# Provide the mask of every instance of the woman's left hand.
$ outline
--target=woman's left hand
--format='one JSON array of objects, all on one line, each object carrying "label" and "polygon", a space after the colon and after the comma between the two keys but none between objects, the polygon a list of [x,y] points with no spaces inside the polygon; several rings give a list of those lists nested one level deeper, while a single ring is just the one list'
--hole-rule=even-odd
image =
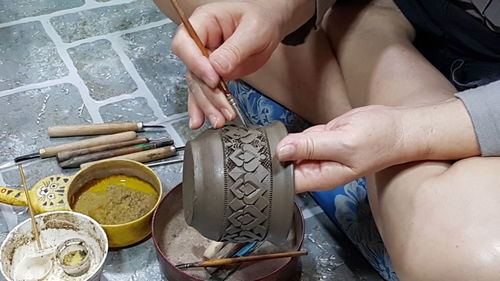
[{"label": "woman's left hand", "polygon": [[440,104],[405,108],[382,106],[370,106],[354,109],[324,125],[318,125],[310,128],[301,133],[287,135],[277,146],[277,155],[280,161],[293,161],[295,169],[295,184],[297,192],[332,189],[359,178],[397,164],[426,159],[439,160],[459,159],[479,155],[479,149],[470,118],[461,101],[454,99]]}]

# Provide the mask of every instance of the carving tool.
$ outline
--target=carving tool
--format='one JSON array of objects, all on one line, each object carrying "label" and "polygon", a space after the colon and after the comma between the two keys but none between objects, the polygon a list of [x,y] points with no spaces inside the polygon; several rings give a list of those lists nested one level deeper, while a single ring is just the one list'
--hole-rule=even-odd
[{"label": "carving tool", "polygon": [[124,132],[111,135],[102,136],[78,141],[54,146],[47,147],[40,149],[38,153],[34,153],[18,157],[13,160],[17,163],[26,160],[37,158],[45,158],[54,156],[58,153],[63,151],[80,149],[85,148],[106,144],[126,141],[131,140],[136,138],[136,133],[132,131]]},{"label": "carving tool", "polygon": [[234,264],[246,262],[259,261],[263,260],[280,258],[301,256],[309,253],[306,251],[294,251],[292,252],[279,253],[260,255],[250,256],[238,257],[204,261],[191,263],[181,264],[176,265],[176,268],[183,269],[197,267],[214,267],[224,265]]},{"label": "carving tool", "polygon": [[[109,158],[106,159],[122,159],[131,160],[143,163],[166,158],[177,155],[177,151],[183,150],[184,146],[179,147],[170,146],[164,147],[133,153]],[[85,168],[97,162],[96,160],[92,162],[84,163],[80,165],[80,168]]]},{"label": "carving tool", "polygon": [[81,164],[91,162],[123,155],[125,155],[142,151],[150,150],[171,145],[174,143],[171,139],[161,139],[156,141],[149,143],[138,144],[133,146],[125,147],[107,151],[103,151],[84,155],[74,157],[67,160],[59,163],[62,168],[78,168]]},{"label": "carving tool", "polygon": [[154,167],[158,166],[174,164],[179,163],[181,163],[185,160],[183,159],[173,159],[169,160],[161,161],[158,162],[147,164],[148,167]]},{"label": "carving tool", "polygon": [[97,124],[75,125],[68,125],[52,126],[48,128],[48,135],[51,137],[85,136],[92,135],[110,134],[129,131],[141,132],[146,128],[165,128],[161,125],[145,124],[141,122],[138,123],[134,122],[117,122],[115,123],[103,123]]},{"label": "carving tool", "polygon": [[[204,56],[208,58],[209,56],[208,52],[204,45],[191,24],[182,9],[179,5],[176,0],[171,0],[170,2],[176,11],[179,17],[180,17],[190,36],[195,42],[198,47]],[[227,85],[221,77],[218,87],[224,93],[226,98],[237,114],[238,117],[244,127],[248,128],[246,122]]]},{"label": "carving tool", "polygon": [[[107,151],[124,147],[132,146],[149,142],[149,139],[145,138],[146,137],[142,137],[133,140],[121,142],[90,147],[76,150],[59,152],[56,156],[58,162],[62,162],[71,158],[79,156],[103,151]],[[174,144],[173,142],[168,145]]]}]

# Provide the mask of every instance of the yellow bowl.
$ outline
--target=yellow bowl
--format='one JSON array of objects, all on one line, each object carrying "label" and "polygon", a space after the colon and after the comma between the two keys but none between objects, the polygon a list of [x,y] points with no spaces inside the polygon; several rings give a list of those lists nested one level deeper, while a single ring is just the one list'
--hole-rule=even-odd
[{"label": "yellow bowl", "polygon": [[136,177],[152,185],[158,193],[158,198],[153,208],[148,213],[141,217],[132,221],[123,224],[105,225],[101,224],[108,237],[109,243],[109,247],[122,247],[134,244],[146,238],[151,232],[151,219],[154,211],[159,204],[162,194],[162,188],[161,181],[153,170],[139,162],[127,160],[102,160],[86,168],[81,170],[71,178],[65,191],[66,204],[69,210],[72,210],[71,206],[72,198],[79,193],[80,189],[86,186],[89,182],[115,175],[123,175]]}]

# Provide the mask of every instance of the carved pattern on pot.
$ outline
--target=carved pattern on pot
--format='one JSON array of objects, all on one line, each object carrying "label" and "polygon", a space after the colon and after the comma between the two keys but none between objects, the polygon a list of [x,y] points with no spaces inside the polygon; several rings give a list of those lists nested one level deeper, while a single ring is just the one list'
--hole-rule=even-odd
[{"label": "carved pattern on pot", "polygon": [[224,153],[224,198],[225,204],[224,229],[221,241],[239,242],[262,241],[267,235],[271,211],[272,191],[272,171],[269,146],[265,132],[259,128],[252,128],[247,130],[234,126],[226,126],[220,130]]}]

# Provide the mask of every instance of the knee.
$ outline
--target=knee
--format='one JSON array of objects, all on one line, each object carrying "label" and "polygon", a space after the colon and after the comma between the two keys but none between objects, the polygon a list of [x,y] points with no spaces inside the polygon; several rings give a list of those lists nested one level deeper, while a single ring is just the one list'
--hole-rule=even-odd
[{"label": "knee", "polygon": [[[442,174],[434,178],[423,182],[416,187],[419,191],[414,193],[415,199],[413,213],[409,218],[408,230],[405,237],[398,239],[398,243],[389,244],[388,248],[395,270],[402,281],[441,281],[445,280],[462,281],[478,280],[485,281],[500,281],[500,223],[494,214],[498,209],[493,202],[498,202],[500,196],[492,190],[470,190],[470,186],[461,188],[460,177],[453,170],[464,175],[463,169],[476,161],[472,159],[455,165]],[[476,192],[490,195],[485,197],[477,196]],[[450,176],[455,179],[450,181]]]},{"label": "knee", "polygon": [[[469,242],[459,241],[452,241],[456,243],[446,243],[440,245],[427,240],[414,241],[420,246],[404,254],[397,254],[391,257],[396,272],[401,281],[445,281],[449,280],[458,281],[495,281],[500,280],[500,256],[499,249],[494,247],[490,241],[483,241],[478,238],[471,237]],[[447,232],[435,235],[447,236]]]},{"label": "knee", "polygon": [[360,42],[369,42],[373,40],[396,42],[412,42],[416,32],[410,23],[399,10],[392,0],[379,0],[377,1],[360,1],[348,2],[344,4],[336,5],[325,17],[322,26],[327,33],[332,44],[335,49],[344,47],[349,42],[356,44]]}]

